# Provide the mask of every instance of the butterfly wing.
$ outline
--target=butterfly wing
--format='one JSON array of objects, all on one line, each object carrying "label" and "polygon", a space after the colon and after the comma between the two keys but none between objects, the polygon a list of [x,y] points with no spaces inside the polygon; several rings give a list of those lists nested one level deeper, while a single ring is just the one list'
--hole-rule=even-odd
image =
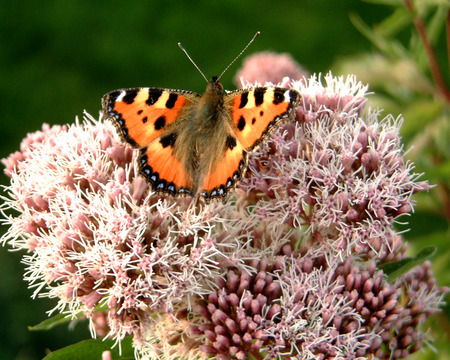
[{"label": "butterfly wing", "polygon": [[227,120],[229,127],[223,155],[217,165],[207,175],[203,184],[202,193],[206,200],[215,199],[225,199],[227,195],[241,179],[246,169],[248,153],[254,150],[267,139],[271,132],[275,130],[282,122],[292,120],[295,116],[300,100],[300,94],[294,90],[277,87],[259,87],[251,89],[244,89],[225,94],[224,101],[223,115]]},{"label": "butterfly wing", "polygon": [[[187,173],[186,168],[174,154],[174,147],[181,148],[176,143],[184,121],[189,121],[193,108],[200,100],[200,95],[193,92],[155,88],[135,88],[118,90],[105,95],[102,102],[105,117],[112,120],[123,139],[133,147],[140,148],[139,159],[139,170],[156,191],[173,195],[194,195],[199,184],[193,184],[193,176]],[[216,115],[222,118],[222,129],[215,130],[216,139],[223,139],[214,142],[215,146],[211,151],[217,155],[207,157],[213,159],[211,168],[202,179],[201,194],[207,201],[214,199],[225,199],[228,193],[240,181],[247,166],[247,153],[256,149],[278,125],[295,117],[296,109],[300,101],[300,94],[294,90],[275,87],[261,87],[257,88],[238,90],[225,95],[223,105]]]},{"label": "butterfly wing", "polygon": [[226,119],[224,123],[228,124],[227,136],[222,154],[218,162],[206,176],[203,183],[201,195],[208,201],[212,199],[225,199],[228,194],[242,178],[247,167],[248,153],[254,150],[267,139],[271,132],[275,130],[281,123],[294,119],[300,100],[300,94],[294,90],[277,87],[259,87],[251,89],[244,89],[231,92],[224,96],[224,105],[221,115]]},{"label": "butterfly wing", "polygon": [[223,121],[228,124],[227,135],[223,152],[218,162],[206,176],[202,188],[202,195],[207,201],[211,199],[225,199],[228,194],[242,178],[247,166],[248,153],[254,150],[268,138],[269,134],[285,121],[293,120],[300,101],[300,94],[294,90],[276,87],[258,87],[258,88],[238,90],[224,95],[224,107],[221,115],[227,120]]},{"label": "butterfly wing", "polygon": [[230,126],[223,148],[223,152],[220,159],[211,171],[206,176],[203,183],[201,195],[208,201],[211,199],[225,199],[227,195],[237,184],[241,179],[247,167],[247,160],[248,156],[242,145],[237,140]]},{"label": "butterfly wing", "polygon": [[102,102],[104,116],[113,122],[124,141],[135,148],[140,148],[138,163],[140,172],[152,186],[155,191],[175,195],[191,194],[192,180],[187,175],[180,162],[173,154],[173,149],[176,139],[176,134],[174,130],[183,120],[183,115],[197,102],[200,95],[196,93],[182,90],[172,90],[157,88],[132,88],[130,89],[120,89],[109,93],[104,96]]},{"label": "butterfly wing", "polygon": [[144,147],[154,140],[167,130],[171,124],[181,117],[184,110],[195,102],[200,95],[193,92],[178,90],[172,90],[157,88],[132,88],[130,89],[122,89],[116,90],[105,95],[102,100],[103,112],[106,118],[112,120],[122,138],[133,147],[138,148]]},{"label": "butterfly wing", "polygon": [[283,122],[293,120],[300,102],[301,96],[296,90],[277,87],[257,87],[253,88],[238,90],[230,93],[225,96],[225,102],[231,112],[231,117],[235,133],[238,140],[245,150],[250,152],[254,150],[267,139],[270,134]]}]

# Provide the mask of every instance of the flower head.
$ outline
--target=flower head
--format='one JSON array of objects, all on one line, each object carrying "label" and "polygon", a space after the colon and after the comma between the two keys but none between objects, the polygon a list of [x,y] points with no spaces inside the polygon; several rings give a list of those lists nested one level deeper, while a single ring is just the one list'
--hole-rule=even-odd
[{"label": "flower head", "polygon": [[11,228],[2,241],[11,241],[12,246],[32,251],[23,258],[28,267],[25,277],[35,289],[35,295],[46,288],[47,296],[59,299],[57,307],[60,311],[92,313],[99,305],[109,308],[108,316],[109,336],[121,338],[127,334],[140,332],[140,323],[156,311],[172,312],[176,303],[182,299],[205,292],[201,280],[205,274],[218,274],[217,260],[221,258],[221,246],[211,236],[212,228],[220,226],[219,204],[209,207],[209,211],[201,211],[189,206],[185,198],[175,202],[153,195],[143,178],[136,175],[133,151],[120,143],[112,124],[96,122],[91,118],[82,125],[76,124],[63,128],[50,128],[44,125],[42,133],[27,137],[28,146],[21,159],[15,155],[7,160],[11,181],[10,191],[12,196],[3,205],[20,211],[20,215],[6,218]]},{"label": "flower head", "polygon": [[[295,252],[289,255],[283,254],[253,264],[254,272],[250,273],[245,269],[230,268],[227,273],[216,279],[217,287],[206,297],[199,297],[190,315],[188,311],[179,318],[178,334],[183,334],[185,342],[170,343],[159,337],[158,344],[164,343],[164,354],[180,354],[187,343],[196,349],[195,356],[202,357],[214,356],[217,360],[247,359],[250,354],[258,359],[260,353],[267,359],[280,359],[285,356],[297,359],[325,359],[329,356],[339,359],[354,359],[372,355],[380,359],[403,358],[420,348],[427,336],[416,326],[437,309],[442,298],[441,289],[434,286],[427,264],[417,268],[411,273],[392,284],[387,281],[382,271],[376,269],[375,262],[364,263],[356,262],[349,258],[341,263],[336,257],[330,264],[324,256],[315,257],[309,253]],[[421,294],[416,292],[420,282]],[[411,280],[419,274],[419,279]],[[184,328],[190,323],[189,329]]]},{"label": "flower head", "polygon": [[[345,80],[328,74],[323,81],[314,76],[307,80],[293,81],[292,86],[303,96],[295,123],[284,124],[259,150],[249,156],[249,171],[228,202],[199,205],[186,198],[174,199],[156,195],[138,173],[135,161],[137,154],[121,142],[112,125],[86,115],[84,122],[62,127],[43,126],[42,131],[31,134],[22,143],[21,150],[3,161],[11,181],[1,209],[9,229],[1,242],[30,252],[23,257],[27,267],[25,278],[38,294],[58,299],[56,310],[75,316],[82,312],[91,320],[92,329],[118,340],[132,334],[138,357],[203,358],[212,355],[219,359],[243,359],[253,354],[259,358],[274,359],[287,354],[297,359],[335,357],[341,359],[372,355],[381,358],[398,358],[421,347],[424,337],[421,327],[424,319],[438,309],[444,289],[435,287],[428,266],[417,267],[394,283],[387,282],[377,264],[405,257],[405,244],[392,227],[397,218],[413,209],[412,194],[428,189],[427,182],[418,182],[411,163],[405,162],[399,134],[401,119],[383,118],[378,111],[364,112],[367,88],[351,77]],[[400,296],[409,301],[399,302]]]},{"label": "flower head", "polygon": [[243,87],[247,84],[260,83],[271,83],[275,84],[280,83],[285,79],[287,79],[286,85],[291,80],[298,80],[309,75],[289,54],[278,54],[267,51],[264,52],[260,52],[247,57],[244,61],[242,67],[238,72],[234,79],[234,83],[239,87]]},{"label": "flower head", "polygon": [[372,246],[380,250],[382,246],[392,249],[397,238],[393,224],[398,217],[409,212],[413,207],[411,196],[416,192],[428,189],[427,182],[417,182],[418,175],[412,172],[413,165],[403,160],[399,131],[402,119],[394,119],[390,116],[380,119],[380,112],[370,110],[366,116],[361,116],[365,102],[366,88],[351,76],[345,80],[326,75],[326,86],[313,76],[309,81],[294,82],[292,86],[302,94],[302,103],[298,112],[296,123],[283,126],[255,153],[249,159],[249,176],[241,186],[251,198],[257,196],[255,212],[278,219],[295,227],[305,229],[301,237],[305,245],[315,246],[323,253],[324,247],[334,252],[352,252],[357,248],[372,256]]}]

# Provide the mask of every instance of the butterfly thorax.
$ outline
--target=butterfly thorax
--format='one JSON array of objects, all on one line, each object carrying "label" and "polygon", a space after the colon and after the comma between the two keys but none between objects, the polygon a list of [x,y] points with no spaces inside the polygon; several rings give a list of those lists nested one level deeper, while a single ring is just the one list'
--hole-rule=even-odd
[{"label": "butterfly thorax", "polygon": [[193,193],[198,192],[201,188],[206,175],[215,169],[220,159],[223,158],[225,151],[225,142],[227,138],[227,132],[229,127],[227,119],[224,115],[224,98],[223,85],[214,77],[208,84],[205,92],[198,102],[190,115],[192,121],[186,121],[184,126],[180,128],[179,143],[185,145],[178,147],[176,156],[179,158],[183,167],[192,180]]},{"label": "butterfly thorax", "polygon": [[206,90],[204,94],[201,98],[197,106],[197,111],[196,118],[198,127],[209,126],[214,126],[218,119],[221,112],[222,112],[224,99],[223,88],[222,84],[217,80],[217,77],[213,77],[211,81],[208,84]]}]

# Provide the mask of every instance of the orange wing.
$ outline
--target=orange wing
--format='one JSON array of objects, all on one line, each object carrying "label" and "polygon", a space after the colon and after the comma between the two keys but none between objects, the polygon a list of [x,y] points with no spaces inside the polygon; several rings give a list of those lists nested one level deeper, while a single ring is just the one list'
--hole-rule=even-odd
[{"label": "orange wing", "polygon": [[277,87],[255,87],[257,88],[238,90],[230,93],[225,96],[225,102],[227,107],[231,109],[232,121],[234,124],[234,130],[239,141],[245,150],[251,151],[257,148],[260,144],[266,140],[269,134],[285,121],[293,120],[300,102],[301,96],[296,90]]},{"label": "orange wing", "polygon": [[193,104],[200,95],[192,92],[179,90],[172,90],[157,88],[134,88],[130,89],[122,89],[116,90],[105,95],[102,100],[103,112],[106,118],[112,120],[124,140],[132,146],[136,148],[140,148],[147,145],[167,130],[170,124],[176,121],[182,113],[184,108]]},{"label": "orange wing", "polygon": [[237,184],[241,179],[247,167],[247,153],[242,146],[231,133],[226,139],[224,156],[217,164],[214,169],[207,174],[203,183],[201,195],[208,201],[211,199],[225,199],[227,195]]},{"label": "orange wing", "polygon": [[112,120],[123,140],[135,148],[140,148],[138,160],[139,171],[152,186],[153,190],[157,192],[170,194],[175,196],[192,194],[192,181],[179,161],[173,154],[173,148],[175,144],[177,133],[175,129],[177,121],[181,122],[187,108],[195,104],[200,95],[192,92],[180,90],[171,90],[156,88],[135,88],[133,89],[122,89],[114,91],[105,95],[102,100],[103,110],[106,118]]},{"label": "orange wing", "polygon": [[154,191],[162,193],[168,193],[174,196],[181,195],[192,195],[192,181],[180,163],[173,154],[173,147],[176,140],[176,135],[175,134],[164,135],[159,139],[152,142],[146,147],[140,149],[139,160],[139,171],[146,179],[151,184]]}]

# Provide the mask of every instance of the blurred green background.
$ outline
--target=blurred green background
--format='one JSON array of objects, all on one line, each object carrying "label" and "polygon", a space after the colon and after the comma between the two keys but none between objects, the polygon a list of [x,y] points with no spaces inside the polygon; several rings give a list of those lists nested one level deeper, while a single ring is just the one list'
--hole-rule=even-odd
[{"label": "blurred green background", "polygon": [[[41,129],[42,123],[57,124],[71,123],[86,110],[95,117],[99,115],[101,96],[116,88],[147,86],[177,88],[202,92],[206,83],[178,47],[180,40],[207,77],[220,73],[259,29],[261,35],[245,55],[264,50],[289,53],[310,73],[326,73],[332,68],[335,75],[355,73],[361,81],[371,83],[373,106],[380,106],[397,116],[401,113],[407,114],[403,132],[407,148],[416,146],[410,155],[417,165],[417,171],[428,173],[422,177],[440,185],[427,194],[420,194],[415,214],[409,218],[411,231],[405,235],[411,242],[412,252],[426,245],[436,244],[440,253],[433,259],[439,285],[449,285],[448,200],[448,107],[435,90],[420,43],[414,36],[414,29],[401,1],[384,1],[395,6],[353,0],[279,1],[151,1],[11,1],[0,0],[0,157],[4,158],[19,148],[20,141],[26,134]],[[22,279],[25,266],[19,262],[22,254],[2,248],[0,252],[0,359],[36,360],[44,358],[47,349],[54,350],[90,337],[85,323],[78,324],[73,331],[63,326],[49,332],[30,332],[27,327],[46,319],[46,313],[57,303],[43,299],[30,300],[31,291]],[[437,342],[438,354],[429,351],[416,355],[416,359],[449,359],[449,307],[434,320],[432,333],[441,340]],[[431,23],[432,38],[447,86],[449,81],[445,42],[445,32],[436,17],[437,7],[432,6],[423,13],[427,24]],[[233,90],[232,78],[241,64],[242,58],[224,76],[222,81],[226,89]],[[374,34],[393,46],[385,48],[376,37],[369,41],[362,33],[370,37],[370,28],[382,29]],[[412,63],[412,68],[404,67],[399,59]],[[8,185],[8,178],[2,174],[0,184]],[[393,72],[401,79],[394,82]]]}]

